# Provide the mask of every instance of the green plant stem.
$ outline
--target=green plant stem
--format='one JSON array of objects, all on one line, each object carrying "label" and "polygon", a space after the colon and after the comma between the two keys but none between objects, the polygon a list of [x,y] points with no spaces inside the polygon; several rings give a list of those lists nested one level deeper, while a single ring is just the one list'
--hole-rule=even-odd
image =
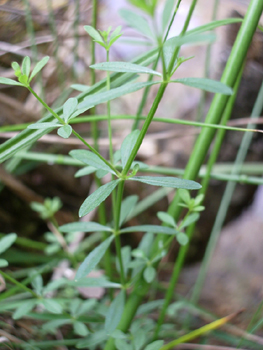
[{"label": "green plant stem", "polygon": [[[109,146],[109,158],[111,163],[113,163],[113,152],[112,139],[112,135],[111,118],[111,114],[110,101],[107,102],[107,106],[108,124],[108,128]],[[110,73],[111,72],[107,71],[107,90],[110,90]],[[109,50],[107,50],[107,62],[109,62]]]},{"label": "green plant stem", "polygon": [[76,64],[78,60],[78,52],[79,40],[78,27],[80,19],[80,0],[76,0],[74,1],[75,7],[74,15],[75,14],[73,26],[74,28],[74,57],[73,72],[73,76],[76,77]]},{"label": "green plant stem", "polygon": [[[137,111],[136,118],[133,125],[132,130],[134,130],[138,128],[139,123],[142,112],[147,100],[151,86],[147,86],[144,90],[143,96],[141,100],[140,104]],[[169,23],[163,42],[165,42],[167,38],[170,31],[170,29],[173,23],[177,12],[179,8],[180,4],[182,0],[178,0],[172,17]],[[160,47],[158,53],[158,55],[153,65],[152,69],[155,70],[157,67],[161,53],[163,52],[162,47]],[[153,75],[149,75],[148,82],[152,81],[153,77]],[[165,73],[166,75],[166,71],[164,69]]]},{"label": "green plant stem", "polygon": [[[94,153],[107,165],[117,174],[119,174],[119,173],[112,164],[108,162],[105,158],[101,156],[99,152],[93,147],[86,142],[76,131],[72,130],[72,133],[85,145]],[[49,107],[34,91],[30,86],[27,86],[28,89],[36,98],[54,117],[63,125],[65,125],[66,124],[62,118],[58,116],[58,114]]]},{"label": "green plant stem", "polygon": [[39,296],[33,291],[29,288],[25,286],[7,274],[1,270],[0,269],[0,274],[7,280],[8,280],[12,283],[14,284],[21,289],[25,291],[30,293],[35,298],[39,298]]},{"label": "green plant stem", "polygon": [[[222,77],[221,81],[232,88],[240,71],[255,30],[263,8],[263,2],[258,0],[252,0],[249,7],[231,53]],[[194,180],[196,177],[211,143],[215,132],[211,129],[204,128],[202,131],[197,140],[189,161],[185,170],[184,178]],[[216,94],[214,98],[207,116],[206,122],[213,123],[219,122],[226,105],[228,98],[227,96]],[[173,275],[170,284],[170,286],[175,286],[183,264],[187,250],[187,246],[180,247],[180,248],[174,268]],[[177,220],[180,214],[181,209],[178,205],[180,198],[177,192],[177,194],[169,207],[168,212]],[[167,298],[172,299],[173,288],[169,287]],[[159,332],[155,332],[155,336],[157,336]],[[159,240],[164,237],[159,236]],[[158,330],[159,331],[161,324]]]}]

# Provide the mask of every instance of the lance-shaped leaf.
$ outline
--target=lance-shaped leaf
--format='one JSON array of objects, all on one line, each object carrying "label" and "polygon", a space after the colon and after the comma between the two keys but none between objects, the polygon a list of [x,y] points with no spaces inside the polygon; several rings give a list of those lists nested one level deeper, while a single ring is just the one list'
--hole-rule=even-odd
[{"label": "lance-shaped leaf", "polygon": [[151,40],[154,36],[148,23],[146,19],[143,17],[132,11],[126,9],[122,9],[118,12],[121,16],[127,23],[129,25],[133,28],[135,29],[145,36],[151,38]]},{"label": "lance-shaped leaf", "polygon": [[194,214],[189,215],[180,226],[180,229],[182,229],[190,225],[198,220],[200,216],[200,214],[196,213],[192,213]]},{"label": "lance-shaped leaf", "polygon": [[93,40],[99,43],[103,43],[103,40],[100,34],[97,30],[90,26],[86,25],[87,26],[84,26],[85,31],[93,38]]},{"label": "lance-shaped leaf", "polygon": [[196,182],[191,180],[187,180],[173,177],[161,177],[141,176],[136,176],[129,179],[129,180],[142,182],[150,185],[164,187],[177,188],[181,188],[191,190],[196,190],[201,188],[202,186]]},{"label": "lance-shaped leaf", "polygon": [[163,226],[155,225],[137,225],[139,226],[134,226],[126,228],[120,230],[120,233],[139,232],[143,232],[158,233],[170,235],[175,235],[179,232],[172,228]]},{"label": "lance-shaped leaf", "polygon": [[104,277],[98,278],[85,277],[76,281],[71,281],[70,284],[71,285],[75,287],[94,287],[113,288],[117,288],[115,289],[121,288],[121,284],[109,281],[109,280]]},{"label": "lance-shaped leaf", "polygon": [[161,349],[161,348],[163,345],[164,341],[162,340],[159,340],[155,341],[146,346],[144,350],[157,350]]},{"label": "lance-shaped leaf", "polygon": [[107,334],[111,334],[117,327],[121,319],[124,308],[125,302],[125,291],[121,290],[117,297],[113,300],[106,315],[105,322],[105,330]]},{"label": "lance-shaped leaf", "polygon": [[39,304],[42,304],[45,308],[48,311],[55,314],[61,314],[63,311],[63,309],[60,303],[53,299],[44,299],[40,300]]},{"label": "lance-shaped leaf", "polygon": [[77,108],[78,104],[78,100],[75,98],[70,98],[64,103],[63,108],[63,117],[66,122],[67,122],[69,118]]},{"label": "lance-shaped leaf", "polygon": [[21,68],[22,68],[22,73],[28,77],[29,77],[31,64],[29,56],[25,56],[27,57],[24,57]]},{"label": "lance-shaped leaf", "polygon": [[20,318],[29,313],[35,306],[38,302],[38,300],[34,299],[32,300],[30,300],[24,301],[22,305],[17,308],[12,317],[15,319],[15,320]]},{"label": "lance-shaped leaf", "polygon": [[29,81],[30,82],[33,78],[47,63],[50,57],[48,56],[46,56],[40,60],[35,66],[31,74]]},{"label": "lance-shaped leaf", "polygon": [[0,84],[11,85],[12,85],[25,86],[19,82],[16,81],[8,78],[0,77]]},{"label": "lance-shaped leaf", "polygon": [[109,247],[114,237],[115,236],[111,236],[104,241],[91,252],[85,259],[80,266],[76,274],[75,281],[77,281],[85,277],[95,268],[102,258]]},{"label": "lance-shaped leaf", "polygon": [[120,180],[114,180],[104,185],[99,188],[93,193],[88,197],[86,199],[81,206],[79,212],[79,216],[81,217],[88,214],[88,213],[94,209],[108,197],[117,185]]},{"label": "lance-shaped leaf", "polygon": [[116,173],[105,163],[95,154],[89,151],[85,150],[73,150],[68,153],[73,157],[73,158],[78,160],[97,169],[101,169],[111,173],[114,174]]},{"label": "lance-shaped leaf", "polygon": [[81,92],[87,91],[86,92],[90,89],[90,86],[81,84],[73,84],[70,86],[73,90],[74,89]]},{"label": "lance-shaped leaf", "polygon": [[99,224],[95,222],[75,222],[67,224],[66,224],[59,227],[59,230],[62,232],[68,233],[81,232],[99,232],[103,231],[112,232],[112,230],[110,227]]},{"label": "lance-shaped leaf", "polygon": [[147,67],[142,66],[135,64],[127,62],[102,62],[104,63],[100,63],[92,65],[89,67],[91,68],[99,70],[108,71],[122,72],[139,73],[144,73],[151,74],[159,76],[162,76],[162,74],[158,72]]},{"label": "lance-shaped leaf", "polygon": [[85,99],[82,103],[80,103],[78,107],[81,109],[82,108],[90,108],[97,105],[101,103],[104,103],[119,97],[139,90],[145,87],[149,86],[160,83],[158,82],[144,82],[140,83],[126,84],[125,85],[111,90],[96,94],[91,95],[86,98]]},{"label": "lance-shaped leaf", "polygon": [[140,133],[140,131],[139,130],[135,130],[129,134],[124,140],[122,143],[121,148],[121,157],[122,167],[124,168],[128,160],[134,146],[137,140]]},{"label": "lance-shaped leaf", "polygon": [[88,166],[84,167],[76,172],[74,176],[74,177],[78,178],[76,177],[81,177],[87,175],[88,175],[96,171],[96,168],[95,168],[91,166]]},{"label": "lance-shaped leaf", "polygon": [[175,227],[176,227],[176,223],[173,217],[169,214],[165,212],[159,212],[158,211],[157,216],[160,220],[168,225]]},{"label": "lance-shaped leaf", "polygon": [[120,222],[120,227],[124,223],[126,219],[130,214],[133,210],[138,201],[138,196],[136,195],[132,195],[127,197],[123,200],[123,201],[121,205]]},{"label": "lance-shaped leaf", "polygon": [[239,18],[230,18],[226,19],[213,21],[204,25],[197,27],[186,32],[186,35],[201,33],[206,31],[210,31],[221,26],[230,24],[235,23],[239,23],[243,21],[243,19]]},{"label": "lance-shaped leaf", "polygon": [[9,234],[3,237],[0,241],[0,254],[7,250],[15,241],[17,237],[18,236],[14,233],[10,233],[12,234]]},{"label": "lance-shaped leaf", "polygon": [[58,123],[57,124],[54,120],[54,122],[50,122],[38,123],[40,122],[32,124],[31,124],[26,127],[29,129],[48,129],[58,127],[63,125]]},{"label": "lance-shaped leaf", "polygon": [[233,94],[233,90],[228,86],[218,81],[212,80],[213,79],[201,78],[181,78],[183,79],[170,80],[170,82],[180,83],[189,86],[201,89],[210,92],[214,93],[218,93],[227,95],[231,95]]},{"label": "lance-shaped leaf", "polygon": [[163,34],[166,28],[169,23],[170,18],[173,12],[174,0],[166,0],[163,11],[162,16],[162,28]]}]

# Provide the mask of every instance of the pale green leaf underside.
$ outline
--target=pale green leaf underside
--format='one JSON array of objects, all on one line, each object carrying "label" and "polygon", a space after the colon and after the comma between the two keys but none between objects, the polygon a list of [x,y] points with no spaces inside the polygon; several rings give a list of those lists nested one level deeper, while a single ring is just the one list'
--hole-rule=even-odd
[{"label": "pale green leaf underside", "polygon": [[15,241],[17,237],[18,236],[14,233],[10,233],[12,234],[9,234],[3,237],[0,241],[0,254],[6,251]]},{"label": "pale green leaf underside", "polygon": [[121,284],[109,281],[105,278],[104,277],[98,278],[86,277],[88,278],[83,278],[76,281],[71,281],[73,282],[69,283],[75,287],[94,287],[113,288],[121,288]]},{"label": "pale green leaf underside", "polygon": [[105,163],[95,154],[89,151],[85,150],[73,150],[68,153],[73,157],[73,158],[78,160],[97,169],[101,169],[111,173],[115,174],[113,170]]},{"label": "pale green leaf underside", "polygon": [[82,263],[79,268],[76,274],[75,281],[77,281],[85,277],[95,268],[102,258],[110,245],[114,237],[115,236],[112,236],[108,238],[93,250],[86,258]]},{"label": "pale green leaf underside", "polygon": [[0,84],[11,85],[23,86],[23,84],[21,84],[21,83],[14,80],[8,78],[0,77]]},{"label": "pale green leaf underside", "polygon": [[167,187],[174,188],[181,188],[191,190],[196,190],[201,188],[202,186],[196,182],[195,181],[176,178],[174,177],[161,177],[141,176],[136,176],[129,179],[133,181],[138,181],[144,183],[155,186]]},{"label": "pale green leaf underside", "polygon": [[108,197],[117,185],[120,180],[114,180],[104,185],[99,188],[93,193],[88,197],[86,199],[81,206],[79,212],[79,216],[81,217],[88,214],[88,213],[94,209]]},{"label": "pale green leaf underside", "polygon": [[106,315],[105,322],[105,330],[107,334],[111,334],[117,327],[121,319],[122,314],[124,309],[125,301],[125,291],[123,290],[122,289],[112,302]]},{"label": "pale green leaf underside", "polygon": [[101,103],[104,103],[114,99],[125,95],[139,90],[145,87],[149,86],[160,83],[158,82],[141,82],[143,83],[138,83],[126,84],[120,87],[113,89],[100,93],[91,95],[86,98],[85,98],[83,102],[79,104],[78,108],[90,108],[97,105]]},{"label": "pale green leaf underside", "polygon": [[67,224],[66,224],[59,227],[59,230],[62,232],[68,233],[75,232],[99,232],[104,231],[111,232],[112,230],[110,227],[99,224],[95,222],[75,222]]},{"label": "pale green leaf underside", "polygon": [[95,167],[89,166],[85,166],[87,167],[84,167],[76,172],[74,176],[74,177],[78,178],[76,177],[81,177],[87,175],[88,175],[95,172],[97,169]]},{"label": "pale green leaf underside", "polygon": [[68,139],[72,132],[72,127],[69,125],[65,125],[61,127],[57,130],[57,134],[63,138]]},{"label": "pale green leaf underside", "polygon": [[169,82],[179,83],[192,87],[201,89],[210,92],[215,93],[219,93],[227,95],[232,95],[233,92],[231,88],[221,82],[210,79],[204,78],[184,78],[180,79],[172,80]]},{"label": "pale green leaf underside", "polygon": [[121,16],[130,26],[138,31],[142,34],[146,36],[146,37],[153,38],[153,34],[149,25],[146,19],[143,17],[132,11],[124,9],[121,9],[119,12]]},{"label": "pale green leaf underside", "polygon": [[108,71],[122,72],[139,73],[144,73],[151,74],[159,76],[162,76],[162,74],[156,71],[146,67],[131,63],[127,62],[102,62],[104,63],[100,63],[92,65],[89,67],[91,68],[99,70]]},{"label": "pale green leaf underside", "polygon": [[170,235],[175,235],[179,232],[174,229],[169,227],[168,227],[156,225],[137,225],[139,226],[134,226],[122,229],[120,232],[121,233],[140,232],[141,232],[160,233]]},{"label": "pale green leaf underside", "polygon": [[30,77],[30,82],[36,74],[46,65],[50,57],[48,56],[46,56],[40,60],[36,65],[33,70]]},{"label": "pale green leaf underside", "polygon": [[29,129],[46,129],[53,128],[61,126],[61,124],[57,124],[56,122],[44,122],[42,123],[36,123],[32,124],[27,127]]},{"label": "pale green leaf underside", "polygon": [[122,167],[124,168],[127,162],[137,140],[140,133],[140,131],[139,130],[135,130],[129,134],[124,140],[122,143],[121,148],[121,157]]}]

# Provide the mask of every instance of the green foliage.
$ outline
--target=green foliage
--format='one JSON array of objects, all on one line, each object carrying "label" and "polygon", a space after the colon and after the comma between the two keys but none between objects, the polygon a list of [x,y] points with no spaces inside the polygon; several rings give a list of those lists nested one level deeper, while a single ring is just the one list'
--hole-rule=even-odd
[{"label": "green foliage", "polygon": [[45,219],[49,219],[53,217],[56,212],[62,207],[62,203],[60,199],[57,197],[52,198],[54,199],[49,198],[45,199],[44,203],[43,204],[36,202],[32,202],[31,204],[31,208],[35,211],[39,213],[41,218],[45,220]]}]

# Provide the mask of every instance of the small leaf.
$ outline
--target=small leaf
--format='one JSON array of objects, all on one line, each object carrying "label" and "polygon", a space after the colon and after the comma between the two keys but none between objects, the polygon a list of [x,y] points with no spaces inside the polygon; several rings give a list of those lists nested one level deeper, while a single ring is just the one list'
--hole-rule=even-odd
[{"label": "small leaf", "polygon": [[97,169],[102,169],[113,174],[115,174],[113,170],[102,160],[95,154],[93,152],[85,150],[73,150],[69,152],[70,156],[80,161]]},{"label": "small leaf", "polygon": [[11,65],[13,69],[15,72],[20,71],[21,71],[21,69],[18,63],[14,61],[14,62],[11,63]]},{"label": "small leaf", "polygon": [[73,282],[69,283],[75,287],[87,287],[91,288],[94,287],[113,288],[121,288],[121,284],[109,281],[104,277],[96,278],[89,277],[85,277]]},{"label": "small leaf", "polygon": [[190,203],[191,199],[189,191],[182,189],[179,191],[179,195],[180,197],[184,202],[185,203],[188,205]]},{"label": "small leaf", "polygon": [[78,90],[76,91],[85,92],[83,91],[87,92],[90,88],[90,86],[81,84],[72,84],[70,87],[73,89]]},{"label": "small leaf", "polygon": [[187,243],[188,245],[189,240],[187,235],[185,233],[181,232],[177,234],[176,238],[177,240],[180,245],[185,246]]},{"label": "small leaf", "polygon": [[119,225],[122,226],[122,225],[133,210],[138,201],[138,196],[136,195],[131,195],[133,196],[129,196],[124,199],[121,205],[120,221]]},{"label": "small leaf", "polygon": [[142,73],[151,74],[159,76],[162,76],[162,74],[149,68],[135,64],[127,62],[102,62],[104,63],[100,63],[92,65],[89,67],[91,68],[99,70],[108,71],[122,72],[137,73]]},{"label": "small leaf", "polygon": [[7,261],[4,259],[0,259],[0,268],[8,266],[8,261]]},{"label": "small leaf", "polygon": [[199,212],[205,210],[205,207],[203,206],[198,206],[194,208],[194,211]]},{"label": "small leaf", "polygon": [[127,162],[132,151],[140,133],[140,131],[139,130],[135,130],[129,134],[124,140],[122,143],[121,148],[121,157],[122,167],[124,168]]},{"label": "small leaf", "polygon": [[182,225],[180,225],[180,229],[182,229],[190,225],[198,220],[200,216],[198,213],[194,213],[190,215],[183,221]]},{"label": "small leaf", "polygon": [[23,84],[21,84],[21,83],[14,80],[8,78],[0,77],[0,84],[10,85],[14,85],[23,86]]},{"label": "small leaf", "polygon": [[30,82],[33,78],[47,63],[50,57],[48,56],[46,56],[40,60],[35,66],[31,74],[29,81]]},{"label": "small leaf", "polygon": [[140,225],[138,226],[133,226],[126,228],[120,230],[120,233],[139,232],[145,232],[158,233],[170,235],[176,235],[178,231],[177,231],[173,228],[163,226],[153,225]]},{"label": "small leaf", "polygon": [[146,346],[144,350],[158,350],[163,346],[164,342],[163,340],[159,340],[155,341]]},{"label": "small leaf", "polygon": [[143,345],[144,345],[147,340],[147,335],[143,329],[138,329],[134,334],[133,340],[134,350],[141,350]]},{"label": "small leaf", "polygon": [[176,227],[176,223],[173,217],[169,214],[165,212],[158,212],[157,215],[158,218],[163,222],[171,226]]},{"label": "small leaf", "polygon": [[52,332],[52,333],[56,332],[57,328],[58,328],[66,324],[70,324],[71,322],[71,320],[69,319],[56,319],[58,320],[53,320],[42,325],[42,329],[45,331]]},{"label": "small leaf", "polygon": [[144,278],[147,283],[151,283],[154,279],[156,275],[156,271],[153,266],[149,266],[144,270],[143,275]]},{"label": "small leaf", "polygon": [[175,188],[180,188],[192,190],[196,190],[201,188],[202,186],[196,182],[194,181],[176,178],[174,177],[161,177],[141,176],[137,176],[139,177],[134,177],[130,178],[130,180],[137,181],[151,185],[156,186],[168,187]]},{"label": "small leaf", "polygon": [[119,339],[127,339],[128,337],[129,336],[121,331],[122,330],[115,329],[115,330],[111,335],[112,338]]},{"label": "small leaf", "polygon": [[119,338],[115,340],[115,345],[117,349],[118,350],[133,350],[133,348],[131,344],[127,343],[127,341],[123,339],[119,339]]},{"label": "small leaf", "polygon": [[43,286],[43,281],[42,276],[36,271],[34,270],[30,272],[30,277],[34,276],[36,276],[32,279],[31,284],[37,294],[40,295],[42,294]]},{"label": "small leaf", "polygon": [[174,0],[166,0],[163,11],[162,16],[162,28],[163,34],[166,28],[169,23],[170,18],[172,14],[174,5]]},{"label": "small leaf", "polygon": [[243,21],[243,18],[230,18],[226,19],[213,21],[204,25],[197,27],[186,32],[188,33],[185,34],[190,35],[200,33],[213,30],[214,29],[221,26],[230,24],[235,23],[239,23]]},{"label": "small leaf", "polygon": [[59,231],[67,233],[76,232],[112,232],[112,228],[109,227],[104,225],[99,224],[95,222],[74,222],[72,223],[66,224],[59,227]]},{"label": "small leaf", "polygon": [[82,217],[86,215],[102,203],[111,193],[115,188],[119,182],[121,180],[114,180],[100,187],[88,197],[86,199],[81,206],[79,212],[79,216]]},{"label": "small leaf", "polygon": [[41,123],[40,122],[32,124],[31,124],[26,128],[31,129],[46,129],[50,128],[54,127],[53,128],[61,126],[63,124],[58,124],[55,122],[45,122]]},{"label": "small leaf", "polygon": [[47,311],[48,311],[55,314],[61,314],[63,311],[63,309],[60,303],[59,303],[53,299],[42,299],[39,303],[43,305]]},{"label": "small leaf", "polygon": [[19,82],[23,84],[24,86],[28,85],[28,76],[24,74],[22,76],[21,74],[18,78]]},{"label": "small leaf", "polygon": [[25,58],[23,59],[21,69],[22,67],[22,73],[28,77],[29,77],[31,64],[29,56],[25,56],[27,57],[23,57]]},{"label": "small leaf", "polygon": [[132,11],[126,9],[122,9],[118,12],[121,16],[130,26],[138,31],[145,36],[151,38],[151,39],[154,37],[150,27],[146,19],[143,17]]},{"label": "small leaf", "polygon": [[63,117],[66,122],[67,122],[69,118],[77,108],[78,104],[78,100],[75,98],[70,98],[64,103],[63,108]]},{"label": "small leaf", "polygon": [[15,241],[17,237],[18,236],[14,233],[10,233],[12,234],[8,234],[3,237],[0,241],[0,254],[6,251]]},{"label": "small leaf", "polygon": [[108,91],[103,92],[95,94],[93,94],[84,99],[84,101],[80,103],[78,107],[81,108],[90,108],[97,105],[101,103],[104,103],[114,99],[122,96],[139,90],[145,87],[157,84],[159,84],[159,82],[142,82],[140,83],[129,83],[124,85],[120,87],[115,88]]},{"label": "small leaf", "polygon": [[233,94],[233,90],[229,87],[221,82],[210,79],[204,78],[181,78],[183,79],[170,80],[170,82],[181,83],[185,85],[193,87],[214,93],[218,93],[227,95],[231,95]]},{"label": "small leaf", "polygon": [[73,324],[74,332],[76,334],[83,337],[87,336],[89,334],[89,330],[88,329],[84,323],[79,321],[75,321]]},{"label": "small leaf", "polygon": [[79,268],[76,274],[75,281],[77,281],[82,278],[87,276],[97,265],[100,261],[104,255],[106,251],[110,245],[114,237],[115,236],[111,236],[104,241],[91,252],[82,263]]},{"label": "small leaf", "polygon": [[72,127],[69,125],[65,125],[61,127],[57,130],[57,134],[63,138],[65,138],[65,139],[69,138],[72,132]]},{"label": "small leaf", "polygon": [[88,166],[84,167],[77,171],[74,176],[76,178],[88,175],[95,172],[96,170],[96,168],[91,166]]},{"label": "small leaf", "polygon": [[86,25],[87,26],[84,26],[85,31],[90,35],[93,39],[94,40],[99,43],[103,43],[103,42],[102,38],[100,34],[97,30],[90,26]]},{"label": "small leaf", "polygon": [[117,327],[121,319],[123,313],[125,302],[125,291],[123,290],[122,289],[112,302],[106,315],[105,320],[105,330],[107,334],[111,334]]},{"label": "small leaf", "polygon": [[21,306],[17,308],[12,317],[16,320],[28,314],[34,307],[37,303],[37,300],[33,299],[34,300],[28,300],[24,301],[22,305]]}]

